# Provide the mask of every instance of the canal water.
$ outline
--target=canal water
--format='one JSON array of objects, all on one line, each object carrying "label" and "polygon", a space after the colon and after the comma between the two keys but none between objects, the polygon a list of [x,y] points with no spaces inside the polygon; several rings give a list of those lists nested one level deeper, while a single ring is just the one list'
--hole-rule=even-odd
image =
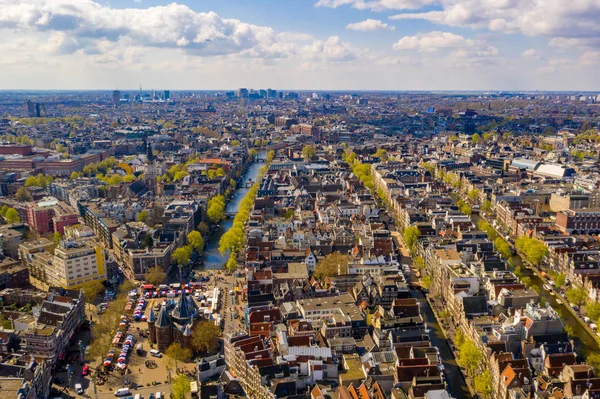
[{"label": "canal water", "polygon": [[[228,259],[229,253],[222,255],[219,250],[219,242],[222,235],[233,226],[233,219],[226,219],[220,223],[218,230],[212,234],[209,240],[207,241],[203,255],[204,269],[221,269]],[[255,162],[250,165],[241,179],[242,183],[226,206],[226,213],[237,213],[242,200],[250,189],[245,187],[245,183],[250,179],[255,182],[261,167],[265,165],[264,163]],[[258,158],[264,159],[267,153],[263,151],[258,151]]]},{"label": "canal water", "polygon": [[[584,353],[589,353],[592,351],[597,351],[599,347],[596,338],[590,335],[588,331],[580,325],[580,322],[571,314],[570,310],[566,308],[564,304],[556,300],[555,296],[552,296],[543,286],[544,283],[537,274],[531,270],[526,268],[520,256],[515,254],[511,258],[512,265],[511,270],[514,271],[518,266],[522,273],[522,275],[530,278],[532,286],[539,287],[540,298],[546,303],[550,304],[560,315],[565,326],[571,327],[576,345]],[[471,218],[476,227],[481,219],[479,215],[473,214]]]}]

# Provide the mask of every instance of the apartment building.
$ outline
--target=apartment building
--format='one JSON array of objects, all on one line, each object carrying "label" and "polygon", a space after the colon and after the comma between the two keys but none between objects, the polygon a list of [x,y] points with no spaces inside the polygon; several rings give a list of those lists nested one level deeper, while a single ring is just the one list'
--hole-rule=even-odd
[{"label": "apartment building", "polygon": [[65,288],[72,288],[93,280],[106,280],[105,259],[104,252],[100,246],[95,246],[90,242],[83,242],[67,239],[69,240],[63,240],[55,250],[54,256],[46,274],[46,280],[49,285],[58,286]]}]

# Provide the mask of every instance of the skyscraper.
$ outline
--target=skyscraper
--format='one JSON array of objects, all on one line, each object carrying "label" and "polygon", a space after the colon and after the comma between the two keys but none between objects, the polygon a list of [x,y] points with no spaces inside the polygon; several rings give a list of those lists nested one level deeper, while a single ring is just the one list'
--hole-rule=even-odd
[{"label": "skyscraper", "polygon": [[114,90],[112,93],[112,103],[114,107],[118,107],[120,102],[120,93],[118,90]]}]

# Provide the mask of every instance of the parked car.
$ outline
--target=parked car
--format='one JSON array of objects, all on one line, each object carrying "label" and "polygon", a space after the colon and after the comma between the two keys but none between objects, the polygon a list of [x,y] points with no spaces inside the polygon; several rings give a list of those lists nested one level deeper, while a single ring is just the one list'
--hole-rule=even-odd
[{"label": "parked car", "polygon": [[84,391],[81,384],[80,383],[76,383],[78,384],[75,384],[75,389],[78,395],[79,394],[83,394],[84,392]]},{"label": "parked car", "polygon": [[82,376],[87,376],[89,374],[90,370],[88,365],[87,364],[83,366],[82,371]]},{"label": "parked car", "polygon": [[156,349],[151,349],[150,352],[151,355],[155,357],[161,358],[162,357],[162,353]]}]

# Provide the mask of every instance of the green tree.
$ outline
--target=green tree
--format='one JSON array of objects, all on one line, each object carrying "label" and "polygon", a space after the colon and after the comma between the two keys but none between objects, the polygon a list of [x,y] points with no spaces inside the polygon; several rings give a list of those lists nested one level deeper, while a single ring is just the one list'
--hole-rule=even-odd
[{"label": "green tree", "polygon": [[131,174],[128,174],[123,177],[123,182],[128,183],[130,183],[134,181],[135,180],[135,176]]},{"label": "green tree", "polygon": [[580,287],[575,287],[568,289],[566,292],[566,296],[570,303],[572,303],[578,306],[579,307],[588,300],[588,296],[587,292],[584,288]]},{"label": "green tree", "polygon": [[481,206],[481,211],[485,213],[488,213],[492,211],[492,202],[489,200],[485,200]]},{"label": "green tree", "polygon": [[213,223],[217,223],[224,219],[225,217],[224,213],[225,209],[225,199],[223,195],[218,195],[209,200],[208,205],[207,214],[209,218]]},{"label": "green tree", "polygon": [[139,212],[136,218],[137,221],[139,222],[146,223],[148,218],[148,214],[147,210],[143,210]]},{"label": "green tree", "polygon": [[148,269],[146,274],[145,275],[145,280],[150,284],[157,286],[161,284],[167,279],[167,275],[163,269],[159,266],[155,266],[153,267]]},{"label": "green tree", "polygon": [[478,201],[480,193],[478,189],[473,189],[469,191],[468,196],[470,200],[474,202]]},{"label": "green tree", "polygon": [[210,353],[214,352],[216,350],[219,337],[221,333],[220,328],[210,321],[201,321],[193,329],[191,342],[194,349],[199,352]]},{"label": "green tree", "polygon": [[231,142],[231,146],[236,147],[240,145],[240,142],[237,140],[232,140]]},{"label": "green tree", "polygon": [[586,313],[588,317],[596,322],[600,319],[600,302],[592,301],[594,302],[588,302],[586,305]]},{"label": "green tree", "polygon": [[13,208],[9,208],[6,212],[5,215],[5,219],[8,224],[18,223],[22,220],[21,219],[18,212]]},{"label": "green tree", "polygon": [[154,240],[151,234],[145,234],[143,237],[142,242],[142,246],[145,248],[152,249],[154,244]]},{"label": "green tree", "polygon": [[232,272],[236,270],[238,266],[237,263],[236,254],[235,252],[231,252],[229,256],[228,260],[225,266],[228,271]]},{"label": "green tree", "polygon": [[178,362],[185,362],[191,358],[192,354],[190,350],[181,346],[179,342],[175,342],[166,349],[165,354],[171,358],[175,361],[175,367],[177,367]]},{"label": "green tree", "polygon": [[560,273],[556,276],[555,280],[556,286],[559,288],[563,286],[565,284],[566,280],[566,276],[564,273]]},{"label": "green tree", "polygon": [[472,142],[472,143],[476,145],[477,144],[481,141],[481,136],[478,134],[476,133],[471,136]]},{"label": "green tree", "polygon": [[104,286],[102,282],[98,280],[92,280],[81,284],[80,288],[83,292],[85,300],[88,304],[94,304],[94,303],[98,296],[104,290]]},{"label": "green tree", "polygon": [[429,290],[429,287],[430,289],[432,283],[432,279],[431,276],[427,275],[421,279],[421,284],[423,288]]},{"label": "green tree", "polygon": [[315,148],[311,145],[305,145],[303,148],[302,152],[302,156],[307,162],[311,161],[314,156],[315,156],[316,152]]},{"label": "green tree", "polygon": [[216,175],[222,177],[220,176],[225,176],[225,172],[223,168],[221,167],[220,167],[216,169]]},{"label": "green tree", "polygon": [[16,195],[16,199],[21,202],[28,202],[33,200],[33,199],[29,191],[26,187],[21,187],[17,190]]},{"label": "green tree", "polygon": [[600,354],[592,352],[588,354],[585,361],[588,365],[594,369],[594,372],[597,376],[600,372]]},{"label": "green tree", "polygon": [[458,361],[461,366],[465,368],[469,376],[473,377],[475,373],[479,368],[484,358],[483,354],[473,341],[469,339],[466,339],[459,349],[459,356]]},{"label": "green tree", "polygon": [[274,150],[270,150],[267,154],[265,160],[266,164],[269,164],[274,160],[275,152]]},{"label": "green tree", "polygon": [[417,267],[418,270],[421,271],[425,269],[425,264],[424,260],[422,256],[416,256],[413,260],[415,267]]},{"label": "green tree", "polygon": [[489,369],[486,369],[484,372],[474,377],[474,388],[480,395],[481,399],[492,399],[493,390],[493,384]]},{"label": "green tree", "polygon": [[192,248],[196,251],[202,251],[204,247],[204,241],[201,234],[197,231],[191,231],[187,236],[187,240],[188,244],[192,246]]},{"label": "green tree", "polygon": [[387,162],[389,159],[388,155],[387,150],[383,149],[384,148],[379,148],[374,155],[374,156],[378,158],[383,162]]},{"label": "green tree", "polygon": [[516,239],[515,245],[518,251],[524,255],[527,260],[537,266],[540,265],[542,260],[546,257],[548,253],[548,249],[546,245],[541,241],[537,239],[525,236]]},{"label": "green tree", "polygon": [[532,283],[532,281],[530,277],[526,276],[524,277],[522,277],[521,280],[522,284],[524,284],[527,288],[531,287]]},{"label": "green tree", "polygon": [[253,148],[252,148],[248,151],[248,155],[250,159],[255,159],[257,156],[257,151]]},{"label": "green tree", "polygon": [[508,259],[512,256],[512,250],[510,246],[503,238],[499,237],[497,237],[494,241],[494,243],[495,247],[498,252],[503,258]]},{"label": "green tree", "polygon": [[62,239],[63,237],[61,233],[59,232],[55,232],[53,236],[53,242],[55,247],[57,247]]},{"label": "green tree", "polygon": [[197,227],[197,230],[202,234],[207,234],[209,230],[209,228],[208,224],[204,222],[200,222]]},{"label": "green tree", "polygon": [[191,384],[189,378],[185,374],[181,374],[176,377],[173,380],[172,390],[172,394],[171,399],[186,399],[191,391]]},{"label": "green tree", "polygon": [[285,213],[284,218],[287,219],[291,219],[293,218],[295,214],[295,210],[293,208],[289,208]]},{"label": "green tree", "polygon": [[177,264],[185,267],[186,266],[190,263],[190,258],[191,254],[190,250],[187,249],[187,247],[180,247],[175,250],[172,255],[172,258]]},{"label": "green tree", "polygon": [[416,245],[421,234],[420,231],[417,226],[410,226],[405,229],[403,236],[405,242],[411,252],[415,249]]},{"label": "green tree", "polygon": [[320,279],[327,277],[335,276],[339,274],[347,274],[348,263],[349,259],[347,255],[344,255],[338,252],[333,252],[317,262],[314,272],[315,278]]},{"label": "green tree", "polygon": [[121,184],[123,181],[123,177],[117,174],[112,174],[108,180],[108,184],[112,186]]}]

